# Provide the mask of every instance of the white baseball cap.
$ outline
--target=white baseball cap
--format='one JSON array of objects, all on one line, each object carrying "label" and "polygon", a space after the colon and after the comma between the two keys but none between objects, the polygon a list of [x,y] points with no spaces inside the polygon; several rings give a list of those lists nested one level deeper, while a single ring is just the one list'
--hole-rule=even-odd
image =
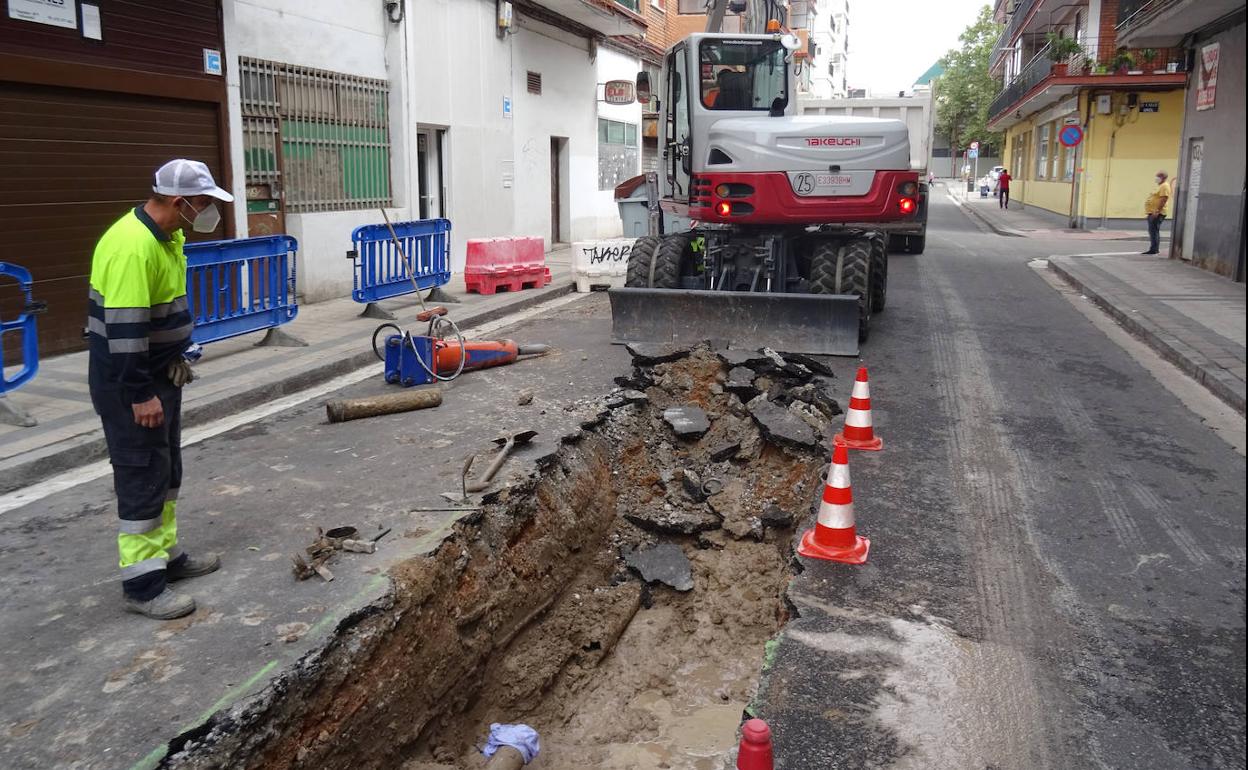
[{"label": "white baseball cap", "polygon": [[217,186],[208,168],[203,162],[185,159],[176,159],[166,163],[156,171],[153,192],[163,195],[185,197],[203,195],[207,195],[225,202],[232,202],[235,198],[229,193]]}]

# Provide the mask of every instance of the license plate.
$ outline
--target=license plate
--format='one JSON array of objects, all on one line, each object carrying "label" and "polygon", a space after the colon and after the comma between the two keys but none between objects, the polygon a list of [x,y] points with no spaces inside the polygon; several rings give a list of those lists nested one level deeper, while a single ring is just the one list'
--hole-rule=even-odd
[{"label": "license plate", "polygon": [[820,174],[816,176],[816,184],[818,187],[831,186],[835,187],[850,186],[853,180],[850,176],[844,175]]},{"label": "license plate", "polygon": [[793,190],[798,196],[807,197],[836,195],[843,194],[855,184],[853,176],[846,174],[803,172],[794,173],[790,172],[790,179]]}]

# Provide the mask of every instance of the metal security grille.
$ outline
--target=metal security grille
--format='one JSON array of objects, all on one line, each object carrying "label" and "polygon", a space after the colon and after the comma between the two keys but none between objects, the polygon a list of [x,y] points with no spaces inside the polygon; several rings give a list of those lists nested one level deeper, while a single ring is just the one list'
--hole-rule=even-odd
[{"label": "metal security grille", "polygon": [[540,95],[542,92],[542,74],[536,72],[528,71],[526,79],[527,81],[527,89],[529,93]]},{"label": "metal security grille", "polygon": [[387,82],[270,61],[242,58],[240,64],[246,180],[248,185],[270,185],[273,191],[284,191],[286,210],[293,213],[372,208],[391,205]]}]

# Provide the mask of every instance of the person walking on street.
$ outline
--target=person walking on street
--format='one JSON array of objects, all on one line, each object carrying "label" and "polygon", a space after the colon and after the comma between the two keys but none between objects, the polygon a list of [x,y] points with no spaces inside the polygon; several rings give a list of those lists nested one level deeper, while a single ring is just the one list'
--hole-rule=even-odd
[{"label": "person walking on street", "polygon": [[1166,171],[1158,171],[1155,177],[1156,188],[1151,195],[1147,198],[1145,206],[1150,244],[1149,250],[1141,253],[1149,255],[1155,255],[1159,253],[1161,225],[1165,217],[1165,208],[1172,194],[1172,190]]},{"label": "person walking on street", "polygon": [[100,239],[93,254],[88,302],[89,388],[93,406],[101,420],[112,467],[120,521],[118,539],[123,593],[127,610],[160,620],[181,617],[196,610],[192,597],[169,590],[168,582],[207,574],[220,568],[219,556],[191,556],[178,545],[176,503],[182,476],[180,445],[181,387],[193,378],[183,354],[190,346],[193,323],[187,297],[184,223],[198,232],[213,232],[221,220],[214,200],[230,202],[234,197],[216,185],[205,163],[180,158],[158,168],[151,197],[116,221]]},{"label": "person walking on street", "polygon": [[1010,183],[1012,178],[1007,169],[1002,169],[998,178],[999,196],[998,196],[1000,208],[1008,209],[1009,205]]}]

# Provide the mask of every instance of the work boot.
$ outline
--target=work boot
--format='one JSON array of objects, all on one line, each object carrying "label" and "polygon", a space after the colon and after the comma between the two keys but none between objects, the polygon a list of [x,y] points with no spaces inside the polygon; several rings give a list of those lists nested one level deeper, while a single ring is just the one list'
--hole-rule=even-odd
[{"label": "work boot", "polygon": [[167,581],[173,581],[206,575],[219,569],[221,564],[219,556],[212,554],[197,557],[186,554],[168,563],[166,570],[166,577]]},{"label": "work boot", "polygon": [[126,610],[133,612],[155,619],[168,620],[179,618],[194,612],[196,608],[196,604],[193,598],[187,595],[177,594],[166,587],[160,594],[149,600],[143,601],[130,597],[126,597]]}]

